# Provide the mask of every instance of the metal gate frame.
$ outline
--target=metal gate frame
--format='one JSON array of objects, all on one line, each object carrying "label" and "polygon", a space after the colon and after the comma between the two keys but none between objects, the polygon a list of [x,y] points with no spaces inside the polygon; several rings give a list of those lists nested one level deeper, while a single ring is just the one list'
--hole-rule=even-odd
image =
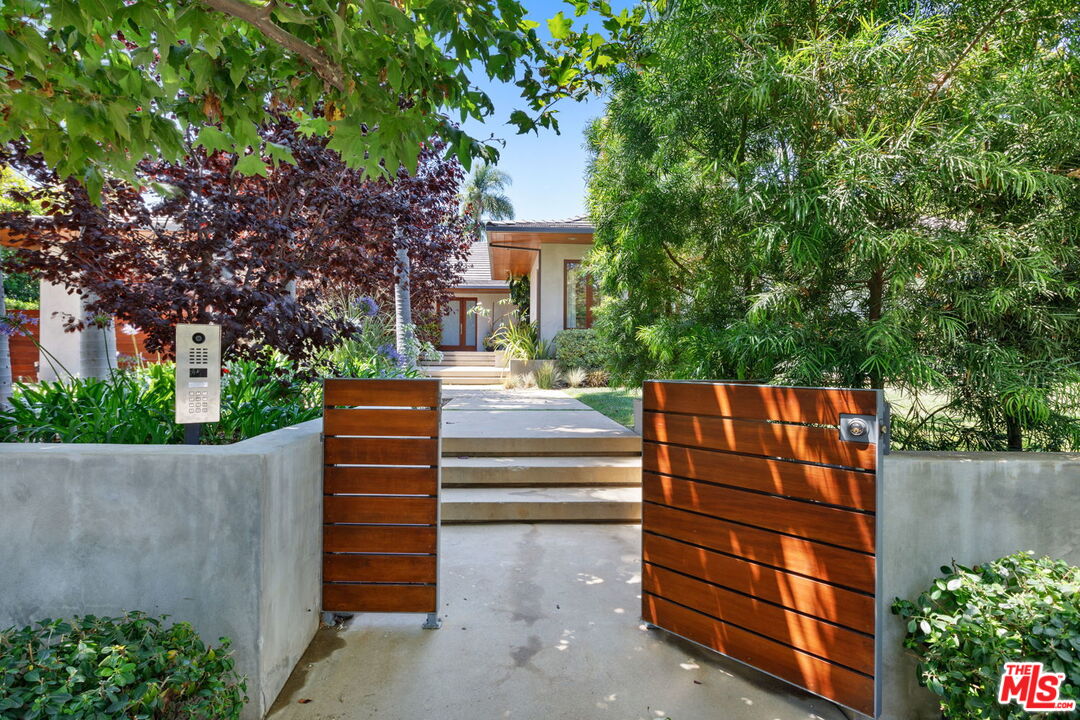
[{"label": "metal gate frame", "polygon": [[414,612],[426,614],[424,629],[439,628],[439,586],[441,457],[441,379],[328,379],[324,381],[323,456],[323,612]]},{"label": "metal gate frame", "polygon": [[[879,562],[883,531],[883,473],[890,429],[889,407],[881,390],[776,386],[724,381],[646,381],[643,388],[643,426],[642,617],[650,627],[659,628],[858,712],[878,717],[881,711],[882,630],[888,617],[888,605],[883,599],[882,568]],[[865,628],[872,621],[872,646],[868,653],[873,665],[870,687],[872,698],[862,691],[839,698],[758,666],[746,658],[725,654],[702,638],[689,637],[652,622],[649,597],[654,597],[670,605],[679,602],[646,591],[648,577],[653,577],[652,588],[663,591],[653,571],[656,567],[669,574],[669,589],[690,588],[694,582],[710,587],[718,608],[724,596],[734,598],[738,604],[786,611],[835,629],[835,638],[843,631],[867,635]],[[702,527],[728,525],[728,533],[763,536],[766,532],[798,542],[849,553],[866,552],[850,546],[829,543],[829,539],[785,532],[782,516],[749,515],[737,518],[739,495],[749,495],[767,507],[768,502],[783,508],[786,502],[797,501],[803,516],[821,511],[823,519],[836,510],[873,518],[873,579],[863,579],[865,589],[859,590],[753,557],[754,547],[735,546],[741,555],[685,539],[654,534],[649,518],[657,512],[679,511],[691,523],[699,519]],[[647,542],[656,548],[667,542],[695,550],[703,559],[706,552],[734,565],[756,566],[775,575],[830,588],[836,597],[850,594],[858,603],[835,603],[858,609],[856,619],[862,630],[836,622],[837,618],[815,616],[788,597],[786,605],[754,594],[754,586],[732,589],[695,575],[692,563],[680,568],[659,567],[646,560]],[[745,628],[687,604],[681,608],[712,622],[714,640],[732,631],[791,649],[791,656],[808,655],[847,673],[867,676],[864,672],[758,630]],[[740,432],[746,437],[805,437],[802,447],[793,441],[782,449],[793,454],[799,449],[809,452],[810,457],[755,453],[738,436]],[[822,497],[814,498],[785,491],[784,466],[794,475],[802,474],[809,488],[811,475],[820,475]],[[873,511],[868,510],[869,491],[846,506],[835,501],[845,493],[839,478],[848,478],[848,491],[857,477],[873,478]],[[705,503],[712,494],[713,505],[705,507],[713,516],[670,505],[680,482],[704,492],[691,492],[695,503]],[[737,479],[741,468],[744,478],[757,465],[773,469],[771,492],[764,481],[756,488]],[[832,437],[836,446],[816,451],[810,446]],[[863,466],[825,461],[858,457]],[[703,457],[723,462],[710,472]],[[664,503],[658,505],[650,500],[662,488]],[[776,422],[789,425],[786,430],[768,432]],[[785,410],[800,413],[795,420],[783,418]],[[726,494],[735,499],[729,504],[715,501]],[[827,577],[826,561],[813,556]],[[804,682],[813,672],[800,668]],[[849,443],[874,446],[855,449]],[[706,560],[700,559],[697,566],[704,569]],[[718,480],[715,472],[729,473]],[[872,457],[874,468],[864,467]],[[680,468],[687,476],[670,472]],[[753,525],[764,521],[774,527]],[[702,460],[700,468],[692,460]]]}]

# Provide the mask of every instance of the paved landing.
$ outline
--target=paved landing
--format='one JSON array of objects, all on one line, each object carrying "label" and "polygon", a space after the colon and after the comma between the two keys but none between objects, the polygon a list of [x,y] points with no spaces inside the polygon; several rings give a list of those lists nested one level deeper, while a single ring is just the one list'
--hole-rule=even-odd
[{"label": "paved landing", "polygon": [[449,387],[444,385],[443,396],[451,400],[444,405],[444,410],[453,411],[497,410],[536,410],[547,411],[556,410],[593,411],[588,406],[558,390],[522,389],[504,389],[500,387],[486,386],[481,388]]},{"label": "paved landing", "polygon": [[647,630],[640,620],[640,528],[630,525],[521,524],[452,526],[442,529],[442,630],[421,630],[422,615],[357,615],[342,629],[321,629],[270,713],[272,720],[820,720],[843,720],[844,715],[829,703],[658,630]]},{"label": "paved landing", "polygon": [[640,453],[640,435],[559,391],[448,388],[443,393],[451,399],[443,407],[443,451],[450,455],[586,455]]}]

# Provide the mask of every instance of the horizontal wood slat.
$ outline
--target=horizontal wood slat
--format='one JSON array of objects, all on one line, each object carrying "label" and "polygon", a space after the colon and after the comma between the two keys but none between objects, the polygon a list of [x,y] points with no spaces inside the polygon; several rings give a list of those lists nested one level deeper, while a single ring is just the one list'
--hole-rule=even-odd
[{"label": "horizontal wood slat", "polygon": [[417,465],[436,466],[439,460],[439,443],[437,439],[429,438],[353,438],[327,437],[324,441],[324,459],[327,464],[390,465]]},{"label": "horizontal wood slat", "polygon": [[875,558],[867,554],[719,520],[707,518],[677,509],[651,503],[643,503],[643,530],[702,546],[717,551],[868,593],[874,593]]},{"label": "horizontal wood slat", "polygon": [[642,470],[746,488],[765,492],[872,511],[875,507],[875,475],[871,473],[790,462],[649,442],[643,444]]},{"label": "horizontal wood slat", "polygon": [[323,433],[327,436],[343,435],[348,436],[410,436],[433,437],[438,436],[439,426],[439,410],[325,408],[323,420]]},{"label": "horizontal wood slat", "polygon": [[678,415],[647,411],[643,413],[644,440],[685,445],[695,447],[764,456],[785,458],[857,468],[874,469],[876,464],[876,446],[872,444],[842,442],[836,429],[729,419],[703,416]]},{"label": "horizontal wood slat", "polygon": [[646,621],[798,685],[869,715],[874,713],[874,682],[872,678],[761,636],[722,622],[649,594],[643,594],[643,614]]},{"label": "horizontal wood slat", "polygon": [[646,381],[643,388],[643,409],[707,416],[735,417],[758,420],[782,420],[787,422],[838,425],[840,413],[876,415],[877,397],[873,390],[826,389],[700,382],[668,382]]},{"label": "horizontal wood slat", "polygon": [[324,494],[365,494],[436,495],[438,490],[438,468],[430,467],[411,468],[407,467],[325,467],[323,479]]},{"label": "horizontal wood slat", "polygon": [[324,525],[323,548],[325,552],[413,553],[436,553],[436,527],[400,526],[329,525]]},{"label": "horizontal wood slat", "polygon": [[808,578],[729,556],[645,532],[643,539],[643,558],[645,562],[668,568],[811,615],[867,633],[874,633],[874,601],[873,597]]},{"label": "horizontal wood slat", "polygon": [[327,583],[323,587],[323,609],[328,611],[407,612],[436,612],[436,589],[434,585],[350,584]]},{"label": "horizontal wood slat", "polygon": [[440,400],[440,380],[371,380],[327,379],[324,383],[324,403],[327,407],[340,406],[403,407],[421,407],[438,408]]},{"label": "horizontal wood slat", "polygon": [[723,621],[760,634],[831,661],[868,674],[873,674],[874,646],[872,637],[804,615],[659,567],[647,564],[643,568],[642,591],[672,600]]},{"label": "horizontal wood slat", "polygon": [[873,554],[875,545],[874,517],[869,514],[683,479],[643,472],[643,500],[725,519]]},{"label": "horizontal wood slat", "polygon": [[324,521],[328,523],[375,523],[413,525],[434,525],[437,519],[438,498],[389,496],[338,496],[324,497]]},{"label": "horizontal wood slat", "polygon": [[436,558],[432,555],[379,555],[357,554],[325,554],[323,561],[323,582],[380,582],[403,583],[435,583],[437,578]]}]

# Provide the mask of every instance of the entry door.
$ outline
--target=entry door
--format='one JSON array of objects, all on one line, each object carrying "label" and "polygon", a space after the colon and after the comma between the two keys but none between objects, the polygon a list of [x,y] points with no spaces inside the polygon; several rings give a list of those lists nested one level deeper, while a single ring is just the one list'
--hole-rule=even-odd
[{"label": "entry door", "polygon": [[643,388],[643,618],[653,625],[696,642],[864,714],[876,716],[880,708],[877,675],[881,657],[876,631],[884,619],[876,567],[878,478],[887,441],[888,412],[880,391],[782,387],[714,382],[646,382]]},{"label": "entry door", "polygon": [[476,315],[470,311],[477,306],[477,298],[453,298],[449,303],[449,313],[442,316],[442,334],[439,348],[443,350],[475,350],[477,341]]}]

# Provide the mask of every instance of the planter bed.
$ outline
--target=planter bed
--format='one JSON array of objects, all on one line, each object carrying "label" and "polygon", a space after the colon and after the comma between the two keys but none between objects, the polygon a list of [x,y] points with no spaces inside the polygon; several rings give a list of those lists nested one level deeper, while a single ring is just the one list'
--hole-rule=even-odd
[{"label": "planter bed", "polygon": [[0,555],[4,591],[0,596],[0,627],[28,624],[37,619],[81,614],[118,615],[133,609],[190,622],[208,643],[224,635],[232,639],[238,672],[247,676],[250,701],[243,716],[247,719],[261,718],[273,702],[319,625],[321,566],[321,418],[225,446],[61,444],[0,444],[0,544],[8,550]]}]

